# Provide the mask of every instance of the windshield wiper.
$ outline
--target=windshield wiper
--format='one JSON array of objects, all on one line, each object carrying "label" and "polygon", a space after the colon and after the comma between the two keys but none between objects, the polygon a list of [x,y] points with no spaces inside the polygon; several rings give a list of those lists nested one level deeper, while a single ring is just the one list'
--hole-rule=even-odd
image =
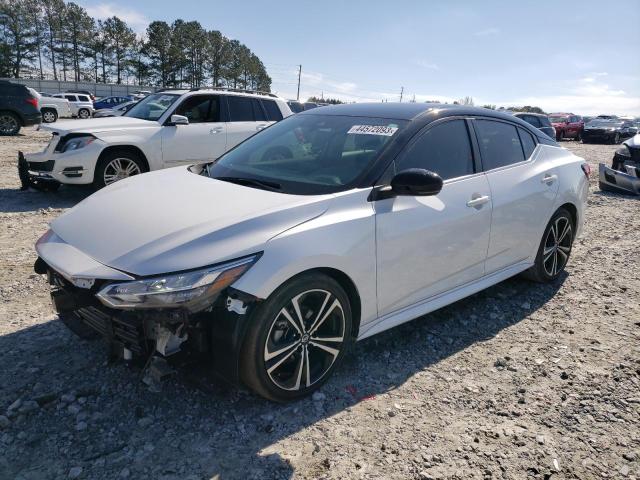
[{"label": "windshield wiper", "polygon": [[225,181],[242,185],[252,186],[268,190],[277,191],[282,190],[282,186],[279,183],[268,181],[241,177],[223,176],[221,177],[211,177],[218,180]]}]

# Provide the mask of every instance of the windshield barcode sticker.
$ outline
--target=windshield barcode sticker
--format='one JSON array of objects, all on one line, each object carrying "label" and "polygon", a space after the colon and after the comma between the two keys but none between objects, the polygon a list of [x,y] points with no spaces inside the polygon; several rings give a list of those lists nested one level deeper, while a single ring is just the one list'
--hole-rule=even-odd
[{"label": "windshield barcode sticker", "polygon": [[350,134],[380,135],[383,136],[392,136],[398,129],[398,127],[385,126],[373,125],[353,125],[347,133]]}]

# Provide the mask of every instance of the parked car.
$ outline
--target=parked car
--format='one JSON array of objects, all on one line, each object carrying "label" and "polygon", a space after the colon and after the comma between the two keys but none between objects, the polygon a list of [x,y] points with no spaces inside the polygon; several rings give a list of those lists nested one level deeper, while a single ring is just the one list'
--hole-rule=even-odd
[{"label": "parked car", "polygon": [[73,117],[78,117],[82,119],[87,119],[91,117],[94,111],[93,103],[89,95],[76,93],[61,93],[59,94],[54,94],[53,97],[58,98],[64,98],[68,100],[70,105]]},{"label": "parked car", "polygon": [[331,106],[294,115],[252,137],[208,165],[171,169],[134,177],[100,191],[56,219],[37,243],[36,273],[49,275],[53,301],[62,321],[76,332],[100,332],[123,358],[147,358],[160,364],[179,351],[200,355],[220,374],[232,381],[240,381],[267,398],[283,402],[308,395],[324,383],[341,362],[349,345],[473,294],[521,272],[538,282],[552,282],[562,275],[575,239],[582,229],[588,190],[588,164],[519,118],[481,108],[420,103],[377,103]]},{"label": "parked car", "polygon": [[614,120],[618,118],[619,117],[615,115],[603,114],[604,115],[599,115],[596,117],[595,117],[596,119],[609,120]]},{"label": "parked car", "polygon": [[556,138],[556,132],[549,119],[547,115],[534,113],[516,112],[512,114],[519,118],[532,125],[547,135],[551,138]]},{"label": "parked car", "polygon": [[87,90],[67,90],[67,93],[78,93],[89,96],[92,102],[96,100],[96,98],[95,94]]},{"label": "parked car", "polygon": [[135,100],[139,100],[151,94],[153,92],[144,90],[140,90],[138,91],[134,91],[131,95]]},{"label": "parked car", "polygon": [[613,158],[611,168],[607,167],[604,163],[599,164],[599,185],[601,190],[620,193],[640,195],[640,135],[636,134],[635,136],[625,141],[616,151]]},{"label": "parked car", "polygon": [[618,119],[602,119],[596,118],[585,125],[582,136],[583,143],[609,143],[618,144],[624,139],[632,137],[635,133],[635,129],[631,121],[622,121]]},{"label": "parked car", "polygon": [[93,106],[96,111],[105,108],[113,108],[124,103],[131,102],[134,98],[130,96],[110,96],[108,97],[104,97],[97,100],[93,102]]},{"label": "parked car", "polygon": [[287,103],[293,113],[298,113],[304,111],[304,106],[301,102],[294,100],[288,100]]},{"label": "parked car", "polygon": [[53,132],[52,140],[43,152],[26,154],[21,162],[23,185],[29,186],[35,179],[38,186],[64,184],[93,184],[96,189],[132,175],[173,166],[211,161],[255,133],[292,114],[285,101],[274,95],[249,94],[220,89],[202,90],[167,90],[147,96],[121,117],[91,119],[86,121],[67,122],[58,126],[48,125],[41,128]]},{"label": "parked car", "polygon": [[6,81],[0,80],[0,135],[4,136],[17,135],[22,127],[34,125],[40,123],[42,119],[38,103],[38,98],[25,86]]},{"label": "parked car", "polygon": [[101,118],[118,116],[122,116],[136,104],[139,100],[133,100],[119,105],[113,108],[106,108],[98,110],[93,114],[93,118]]},{"label": "parked car", "polygon": [[306,102],[302,105],[304,106],[304,110],[308,110],[316,108],[320,107],[319,106],[317,103],[313,102]]},{"label": "parked car", "polygon": [[582,132],[584,128],[584,123],[581,116],[570,113],[553,113],[549,115],[549,119],[556,132],[556,140],[560,141],[566,138],[574,139],[577,141],[581,140]]},{"label": "parked car", "polygon": [[[71,108],[68,100],[62,98],[54,97],[48,94],[39,93],[39,106],[42,117],[43,123],[53,123],[59,118],[71,118],[72,116]],[[32,93],[38,93],[34,89]]]}]

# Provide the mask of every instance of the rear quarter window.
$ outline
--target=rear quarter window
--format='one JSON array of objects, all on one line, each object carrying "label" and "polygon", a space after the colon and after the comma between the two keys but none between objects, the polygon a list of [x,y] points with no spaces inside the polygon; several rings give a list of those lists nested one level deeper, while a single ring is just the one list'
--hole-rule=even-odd
[{"label": "rear quarter window", "polygon": [[278,106],[275,101],[269,100],[262,100],[262,104],[267,114],[267,120],[272,121],[277,121],[282,120],[283,116]]},{"label": "rear quarter window", "polygon": [[80,102],[88,102],[90,101],[88,96],[80,95],[78,97]]},{"label": "rear quarter window", "polygon": [[518,131],[522,145],[524,153],[526,159],[530,158],[536,146],[536,143],[532,135],[528,132],[521,128],[518,128]]}]

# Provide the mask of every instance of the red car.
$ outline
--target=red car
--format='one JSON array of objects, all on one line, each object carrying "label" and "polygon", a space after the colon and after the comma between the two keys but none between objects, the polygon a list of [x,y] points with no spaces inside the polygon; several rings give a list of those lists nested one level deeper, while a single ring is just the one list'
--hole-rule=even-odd
[{"label": "red car", "polygon": [[582,117],[571,113],[554,113],[549,114],[549,118],[556,131],[556,140],[559,141],[567,138],[572,138],[577,141],[581,140],[584,124]]}]

